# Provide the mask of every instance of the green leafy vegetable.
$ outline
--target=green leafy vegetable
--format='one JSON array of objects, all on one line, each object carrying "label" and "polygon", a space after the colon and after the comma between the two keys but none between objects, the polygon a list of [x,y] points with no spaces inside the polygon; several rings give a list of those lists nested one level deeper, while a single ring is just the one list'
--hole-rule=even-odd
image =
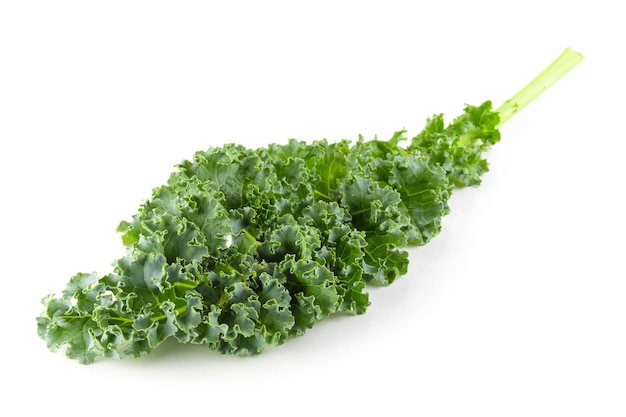
[{"label": "green leafy vegetable", "polygon": [[192,160],[182,162],[165,185],[158,187],[130,220],[121,222],[118,229],[128,253],[116,261],[112,272],[100,277],[92,273],[79,273],[71,278],[61,295],[44,297],[45,312],[37,319],[38,333],[52,351],[64,348],[67,356],[89,364],[99,357],[140,356],[149,353],[169,337],[229,354],[257,354],[270,345],[280,345],[292,336],[301,335],[321,320],[336,313],[363,314],[370,303],[365,285],[388,285],[408,271],[408,246],[424,245],[440,232],[442,218],[449,212],[448,200],[454,188],[478,185],[489,166],[481,153],[500,140],[499,126],[577,64],[583,56],[568,48],[547,70],[494,112],[491,102],[465,108],[463,114],[446,125],[442,114],[429,118],[423,131],[411,139],[400,130],[389,141],[369,140],[306,143],[294,140],[253,150],[233,144],[196,153]]}]

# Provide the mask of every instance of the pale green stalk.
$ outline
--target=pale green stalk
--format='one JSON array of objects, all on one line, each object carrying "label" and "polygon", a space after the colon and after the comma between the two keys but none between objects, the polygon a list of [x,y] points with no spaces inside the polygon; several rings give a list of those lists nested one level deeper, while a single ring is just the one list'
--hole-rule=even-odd
[{"label": "pale green stalk", "polygon": [[536,98],[559,80],[578,64],[583,58],[582,54],[570,48],[566,48],[559,57],[558,57],[542,72],[510,99],[505,102],[496,110],[500,116],[500,126],[516,113]]}]

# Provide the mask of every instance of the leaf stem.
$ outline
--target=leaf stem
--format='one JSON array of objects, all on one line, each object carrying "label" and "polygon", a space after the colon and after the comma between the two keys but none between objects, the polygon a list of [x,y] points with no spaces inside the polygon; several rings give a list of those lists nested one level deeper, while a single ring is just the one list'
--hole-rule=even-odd
[{"label": "leaf stem", "polygon": [[582,54],[570,48],[566,48],[550,65],[516,94],[500,106],[496,111],[500,116],[500,120],[499,125],[501,125],[554,84],[578,64],[583,58]]},{"label": "leaf stem", "polygon": [[[161,315],[149,317],[152,322],[159,321],[168,317],[167,314],[161,314]],[[186,310],[186,306],[182,306],[171,311],[175,313],[176,313],[176,315],[184,313]]]}]

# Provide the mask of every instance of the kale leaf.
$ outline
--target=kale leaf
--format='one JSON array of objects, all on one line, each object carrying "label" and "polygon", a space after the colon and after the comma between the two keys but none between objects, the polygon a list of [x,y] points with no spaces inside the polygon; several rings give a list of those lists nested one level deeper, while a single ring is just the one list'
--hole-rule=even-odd
[{"label": "kale leaf", "polygon": [[[270,345],[280,345],[293,336],[301,335],[321,320],[335,314],[364,314],[370,304],[366,285],[388,285],[408,271],[408,247],[425,245],[439,233],[442,219],[449,211],[448,201],[454,188],[478,185],[489,166],[482,153],[500,139],[499,125],[547,87],[545,78],[540,77],[494,112],[489,100],[478,106],[466,106],[463,113],[446,126],[441,114],[429,118],[423,131],[409,140],[401,130],[388,140],[329,141],[321,140],[310,143],[294,140],[253,150],[234,143],[197,152],[191,160],[180,163],[165,185],[157,187],[129,221],[122,221],[118,227],[127,255],[115,261],[110,274],[79,273],[72,277],[60,296],[49,295],[42,300],[46,310],[37,318],[38,332],[52,352],[63,348],[67,356],[87,365],[99,357],[120,358],[124,355],[138,357],[149,353],[170,337],[182,343],[199,344],[223,353],[254,356]],[[573,67],[582,56],[568,48],[555,68]]]}]

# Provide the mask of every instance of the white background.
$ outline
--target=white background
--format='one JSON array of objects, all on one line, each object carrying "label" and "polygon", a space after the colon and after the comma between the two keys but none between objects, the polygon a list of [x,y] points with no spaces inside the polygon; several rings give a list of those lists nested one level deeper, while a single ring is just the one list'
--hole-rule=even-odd
[{"label": "white background", "polygon": [[[307,2],[17,1],[0,2],[0,156],[2,243],[1,361],[3,388],[0,410],[1,415],[238,415],[606,416],[626,416],[626,305],[624,171],[624,24],[615,1],[549,1]],[[42,312],[41,297],[62,290],[70,276],[79,271],[109,272],[111,262],[124,252],[115,229],[120,220],[129,218],[154,187],[164,182],[174,165],[199,150],[231,141],[256,147],[294,137],[302,140],[387,137],[402,127],[415,135],[434,112],[456,117],[466,103],[477,104],[488,98],[497,106],[529,81],[569,45],[582,52],[586,59],[555,86],[502,127],[503,140],[488,155],[492,167],[481,187],[455,193],[442,233],[427,246],[411,250],[410,272],[388,288],[370,289],[372,305],[364,316],[327,319],[304,336],[252,358],[226,357],[199,347],[167,343],[145,359],[103,360],[87,367],[48,351],[36,333],[35,317]]]}]

